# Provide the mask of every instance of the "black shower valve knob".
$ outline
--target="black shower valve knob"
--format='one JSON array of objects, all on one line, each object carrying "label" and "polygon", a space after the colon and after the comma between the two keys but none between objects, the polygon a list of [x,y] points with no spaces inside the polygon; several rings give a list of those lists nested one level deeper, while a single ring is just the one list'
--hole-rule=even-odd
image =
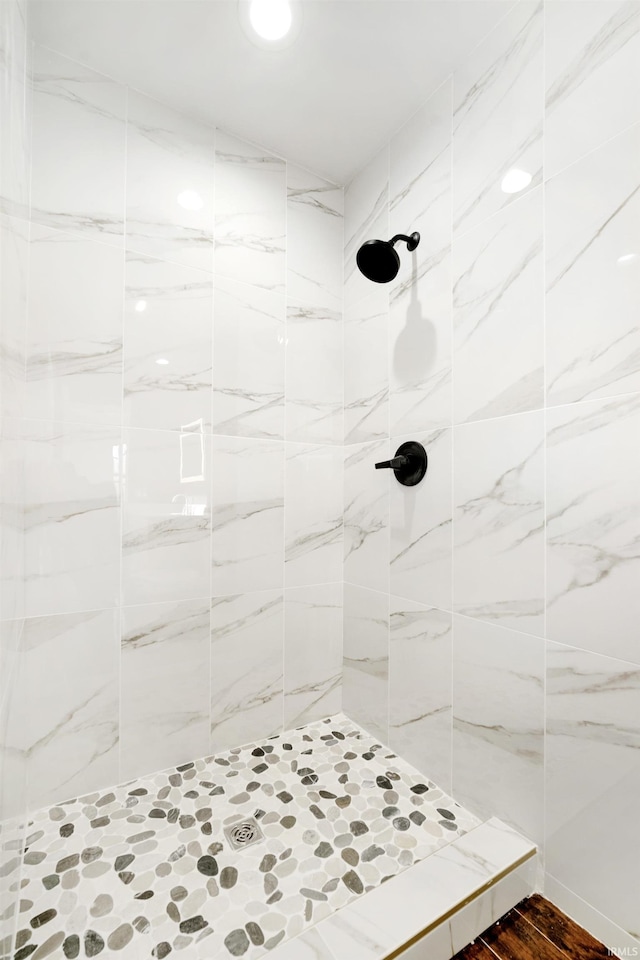
[{"label": "black shower valve knob", "polygon": [[427,472],[428,460],[427,454],[421,443],[414,441],[409,441],[400,445],[394,457],[389,460],[376,463],[374,469],[392,469],[398,482],[407,486],[412,486],[418,484]]}]

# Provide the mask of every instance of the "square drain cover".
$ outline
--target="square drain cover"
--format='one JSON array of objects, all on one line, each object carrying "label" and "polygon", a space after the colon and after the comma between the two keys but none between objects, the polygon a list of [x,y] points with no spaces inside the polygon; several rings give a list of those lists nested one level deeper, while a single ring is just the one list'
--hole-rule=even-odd
[{"label": "square drain cover", "polygon": [[260,842],[265,839],[258,823],[253,817],[249,817],[236,822],[224,828],[225,837],[229,841],[231,848],[235,850],[242,849]]}]

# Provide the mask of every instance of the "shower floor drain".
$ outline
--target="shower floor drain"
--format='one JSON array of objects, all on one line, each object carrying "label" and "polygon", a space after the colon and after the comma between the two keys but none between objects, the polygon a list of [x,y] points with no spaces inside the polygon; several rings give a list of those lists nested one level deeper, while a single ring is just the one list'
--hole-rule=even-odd
[{"label": "shower floor drain", "polygon": [[232,849],[239,850],[260,842],[265,839],[263,834],[256,820],[252,816],[232,824],[224,828],[224,833]]}]

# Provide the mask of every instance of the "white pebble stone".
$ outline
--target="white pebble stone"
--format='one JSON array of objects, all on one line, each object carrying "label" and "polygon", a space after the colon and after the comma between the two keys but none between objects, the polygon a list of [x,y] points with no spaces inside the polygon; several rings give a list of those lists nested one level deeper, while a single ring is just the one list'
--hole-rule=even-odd
[{"label": "white pebble stone", "polygon": [[200,888],[192,892],[185,900],[181,906],[181,913],[183,917],[191,917],[197,915],[200,911],[200,909],[207,899],[207,894],[205,889]]},{"label": "white pebble stone", "polygon": [[396,834],[395,838],[395,842],[398,847],[405,849],[411,849],[416,846],[417,842],[416,838],[409,833],[403,833],[401,834]]},{"label": "white pebble stone", "polygon": [[260,925],[263,931],[276,932],[282,929],[285,923],[285,919],[283,916],[272,911],[263,915],[260,921]]}]

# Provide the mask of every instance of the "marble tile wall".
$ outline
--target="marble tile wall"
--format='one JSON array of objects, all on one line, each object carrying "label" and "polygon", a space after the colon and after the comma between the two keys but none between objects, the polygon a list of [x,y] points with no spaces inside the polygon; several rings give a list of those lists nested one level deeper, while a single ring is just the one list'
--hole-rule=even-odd
[{"label": "marble tile wall", "polygon": [[[539,843],[546,858],[548,885],[584,923],[619,947],[640,943],[640,902],[636,877],[640,841],[632,808],[640,780],[638,741],[640,645],[638,640],[640,363],[638,313],[640,302],[639,158],[640,154],[640,5],[637,0],[519,1],[455,72],[345,189],[345,605],[344,711],[394,746],[478,814],[500,816]],[[398,280],[376,289],[355,271],[355,253],[363,240],[418,229],[423,239],[413,255],[402,248]],[[409,438],[422,441],[431,459],[421,486],[406,489],[373,467]]]},{"label": "marble tile wall", "polygon": [[18,730],[19,689],[25,677],[23,569],[24,455],[20,425],[24,410],[24,373],[27,327],[27,291],[29,260],[29,221],[30,102],[28,86],[29,54],[27,8],[23,0],[8,0],[0,4],[0,486],[0,864],[0,956],[8,956],[19,910],[21,873],[20,858],[15,855],[21,846],[26,822],[27,787],[25,754],[16,741]]},{"label": "marble tile wall", "polygon": [[[214,130],[57,53],[35,46],[29,97],[33,105],[32,220],[21,219],[13,167],[1,211],[3,267],[16,281],[3,292],[3,375],[7,399],[3,439],[3,559],[2,660],[16,664],[7,763],[27,758],[29,807],[44,805],[334,714],[341,709],[343,536],[342,189],[222,130]],[[24,578],[14,562],[24,556]]]}]

